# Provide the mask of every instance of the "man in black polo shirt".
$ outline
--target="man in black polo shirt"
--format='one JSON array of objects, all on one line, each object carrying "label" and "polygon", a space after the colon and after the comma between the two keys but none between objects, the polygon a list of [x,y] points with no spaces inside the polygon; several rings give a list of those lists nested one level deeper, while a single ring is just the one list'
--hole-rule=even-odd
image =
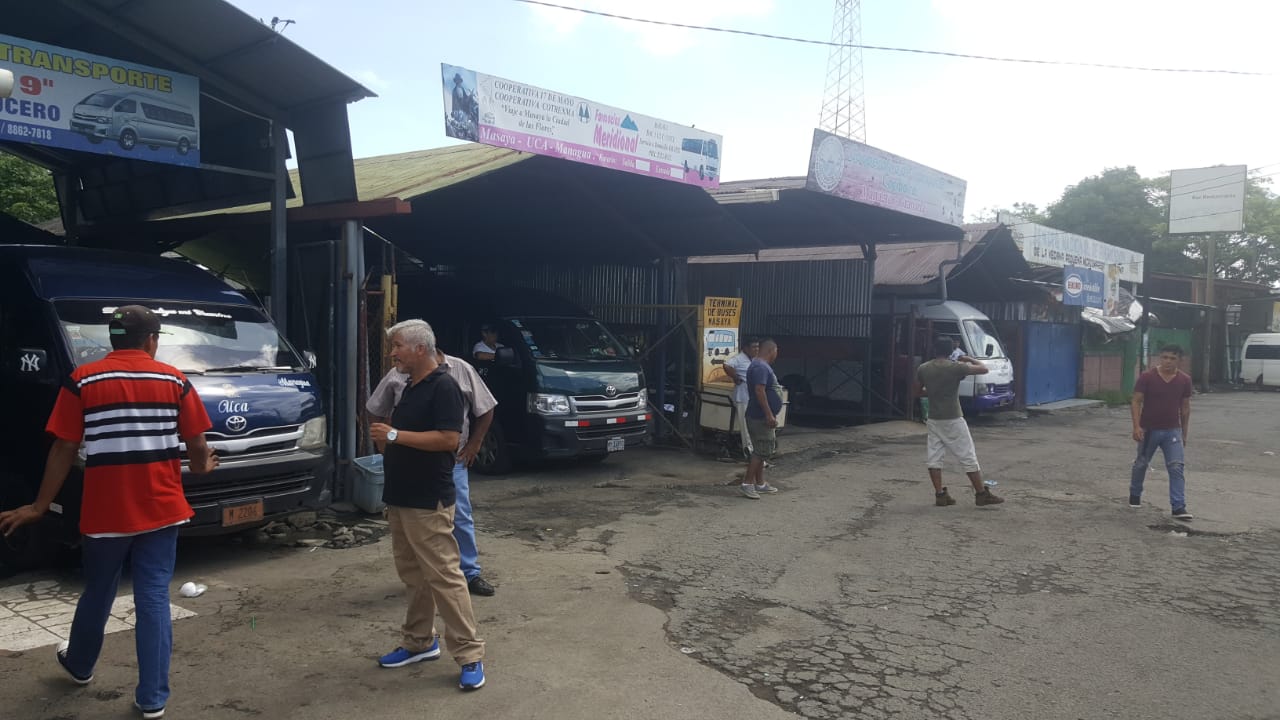
[{"label": "man in black polo shirt", "polygon": [[437,610],[445,623],[444,636],[447,648],[462,669],[459,684],[463,690],[476,690],[486,684],[482,661],[485,644],[479,639],[465,576],[460,569],[459,548],[453,532],[456,493],[452,473],[466,406],[459,385],[438,365],[435,336],[429,325],[421,320],[407,320],[390,328],[391,359],[396,368],[409,375],[409,380],[391,416],[391,424],[372,423],[371,436],[384,454],[385,483],[382,499],[386,502],[396,569],[411,594],[400,647],[379,659],[380,666],[393,668],[440,657],[434,622]]}]

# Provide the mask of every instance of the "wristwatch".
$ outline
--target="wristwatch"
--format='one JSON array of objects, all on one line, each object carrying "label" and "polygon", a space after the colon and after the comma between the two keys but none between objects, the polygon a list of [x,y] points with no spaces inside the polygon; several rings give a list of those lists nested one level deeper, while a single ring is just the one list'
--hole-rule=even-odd
[{"label": "wristwatch", "polygon": [[395,443],[398,437],[398,430],[393,428],[387,432],[386,439],[390,443]]}]

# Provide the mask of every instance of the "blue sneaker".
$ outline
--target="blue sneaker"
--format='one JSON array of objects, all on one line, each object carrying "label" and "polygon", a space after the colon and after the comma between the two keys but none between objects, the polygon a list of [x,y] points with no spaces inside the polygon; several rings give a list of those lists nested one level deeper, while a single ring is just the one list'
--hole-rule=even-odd
[{"label": "blue sneaker", "polygon": [[437,637],[429,648],[421,651],[413,652],[401,647],[379,658],[379,666],[386,668],[396,668],[423,661],[437,659],[441,653]]},{"label": "blue sneaker", "polygon": [[95,677],[91,674],[86,677],[78,676],[71,670],[67,664],[66,656],[69,646],[69,641],[63,641],[56,647],[56,659],[59,664],[75,683],[82,686],[88,685]]},{"label": "blue sneaker", "polygon": [[484,686],[486,681],[482,662],[478,661],[473,663],[469,663],[462,666],[459,683],[459,687],[465,691],[472,691],[477,690]]}]

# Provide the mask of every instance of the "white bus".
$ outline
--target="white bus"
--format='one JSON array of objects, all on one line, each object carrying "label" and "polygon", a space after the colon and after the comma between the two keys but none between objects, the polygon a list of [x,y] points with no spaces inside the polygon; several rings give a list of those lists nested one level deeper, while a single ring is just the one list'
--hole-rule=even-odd
[{"label": "white bus", "polygon": [[146,93],[113,90],[97,92],[87,97],[75,106],[70,129],[85,136],[92,143],[100,143],[105,140],[115,140],[125,151],[133,151],[140,143],[154,150],[163,146],[174,147],[180,155],[185,155],[193,148],[198,148],[199,131],[195,115],[190,108]]},{"label": "white bus", "polygon": [[1245,341],[1242,354],[1240,377],[1242,382],[1255,384],[1260,387],[1280,387],[1280,333],[1262,333],[1249,335]]}]

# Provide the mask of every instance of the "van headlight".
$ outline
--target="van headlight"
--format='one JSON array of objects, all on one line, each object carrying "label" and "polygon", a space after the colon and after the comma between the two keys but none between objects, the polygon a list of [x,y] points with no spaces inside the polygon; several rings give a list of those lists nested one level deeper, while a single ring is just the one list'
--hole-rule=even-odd
[{"label": "van headlight", "polygon": [[570,413],[570,404],[567,396],[550,394],[529,394],[529,410],[544,415],[564,415]]},{"label": "van headlight", "polygon": [[298,444],[301,449],[308,450],[316,449],[326,446],[327,442],[327,427],[325,417],[321,416],[307,421],[303,424],[302,435]]},{"label": "van headlight", "polygon": [[984,395],[988,393],[989,389],[989,385],[986,383],[976,383],[975,392],[978,395]]}]

